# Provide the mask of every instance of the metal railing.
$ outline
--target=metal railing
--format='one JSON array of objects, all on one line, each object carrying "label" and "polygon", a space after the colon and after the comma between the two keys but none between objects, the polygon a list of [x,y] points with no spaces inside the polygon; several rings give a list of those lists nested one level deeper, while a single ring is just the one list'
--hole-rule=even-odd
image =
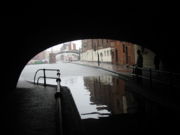
[{"label": "metal railing", "polygon": [[[55,71],[60,72],[60,70],[58,69],[39,69],[35,72],[34,79],[34,84],[40,84],[39,83],[39,79],[43,78],[44,80],[44,86],[46,86],[47,85],[46,80],[46,78],[51,79],[58,79],[55,77],[47,77],[46,75],[46,71]],[[37,80],[37,83],[36,82],[36,78],[37,74],[39,71],[43,71],[43,76],[39,76]]]},{"label": "metal railing", "polygon": [[[180,79],[180,75],[179,73],[175,73],[166,71],[157,70],[150,68],[143,68],[135,66],[130,66],[131,70],[132,68],[132,72],[131,74],[133,79],[141,78],[147,80],[149,80],[149,84],[151,88],[155,83],[156,83],[164,85],[171,87],[180,88],[180,83],[179,85]],[[138,75],[137,70],[141,70],[141,74],[139,74]]]},{"label": "metal railing", "polygon": [[[62,119],[62,113],[61,98],[61,86],[60,81],[61,83],[60,74],[60,70],[58,69],[39,69],[35,72],[34,79],[34,84],[37,84],[38,86],[39,82],[39,79],[43,78],[44,80],[44,86],[46,86],[47,85],[46,80],[46,78],[51,79],[56,79],[57,85],[56,93],[55,94],[57,113],[57,118],[58,116],[57,123],[57,132],[62,135],[63,135]],[[57,77],[47,77],[46,75],[46,71],[57,71]],[[39,76],[37,80],[37,83],[36,82],[36,78],[37,74],[39,71],[43,71],[43,75],[45,76]]]}]

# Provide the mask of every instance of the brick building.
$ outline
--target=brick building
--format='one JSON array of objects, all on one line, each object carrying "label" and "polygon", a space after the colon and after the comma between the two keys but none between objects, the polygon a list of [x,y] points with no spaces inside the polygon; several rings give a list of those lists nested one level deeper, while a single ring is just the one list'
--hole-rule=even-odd
[{"label": "brick building", "polygon": [[87,50],[91,50],[91,49],[95,51],[98,50],[105,48],[107,48],[111,46],[110,41],[111,41],[113,40],[101,39],[90,39],[86,40],[82,40],[82,52],[86,52]]},{"label": "brick building", "polygon": [[115,41],[111,41],[111,47],[113,48],[112,51],[112,63],[115,64],[122,64],[120,65],[124,64],[131,65],[135,64],[135,55],[134,48],[134,44],[126,42],[117,41],[113,40]]},{"label": "brick building", "polygon": [[76,44],[71,42],[65,42],[67,43],[63,43],[63,45],[60,49],[60,51],[65,51],[78,50],[76,48]]},{"label": "brick building", "polygon": [[82,40],[82,49],[81,60],[84,61],[98,61],[98,56],[100,62],[103,62],[115,64],[126,64],[130,65],[135,64],[135,59],[134,48],[133,44],[127,42],[123,42],[114,40],[102,39],[90,39],[86,40]]}]

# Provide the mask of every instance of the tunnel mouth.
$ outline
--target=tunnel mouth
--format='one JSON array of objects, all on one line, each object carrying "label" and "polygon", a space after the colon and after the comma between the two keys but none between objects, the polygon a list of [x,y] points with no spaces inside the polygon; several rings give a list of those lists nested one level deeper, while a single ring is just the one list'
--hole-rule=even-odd
[{"label": "tunnel mouth", "polygon": [[[153,69],[155,68],[154,63],[154,59],[155,53],[150,50],[139,45],[128,42],[116,40],[104,39],[86,39],[82,40],[79,40],[67,42],[60,44],[56,45],[41,52],[32,58],[27,64],[23,70],[18,81],[17,88],[23,88],[27,87],[32,89],[35,83],[44,86],[46,81],[46,85],[56,87],[57,85],[56,79],[58,70],[60,71],[61,82],[61,86],[68,88],[72,94],[74,100],[80,115],[82,119],[94,118],[97,119],[104,117],[109,117],[122,114],[133,114],[138,112],[138,104],[135,100],[134,95],[131,90],[129,91],[126,86],[128,78],[132,78],[133,69],[136,63],[138,56],[137,51],[141,52],[144,58],[144,62],[143,64],[146,69],[152,68]],[[24,83],[25,81],[32,83],[30,84]],[[77,88],[81,92],[77,93]],[[43,77],[46,76],[46,79]]]},{"label": "tunnel mouth", "polygon": [[[155,67],[154,61],[155,53],[149,49],[143,47],[139,45],[129,42],[116,40],[106,39],[84,39],[82,40],[78,40],[62,43],[49,48],[43,51],[42,51],[36,55],[30,60],[28,61],[26,65],[50,64],[54,64],[59,61],[68,62],[81,61],[89,63],[92,63],[93,66],[99,66],[103,64],[116,65],[122,66],[122,67],[127,69],[127,70],[123,70],[123,72],[128,72],[132,71],[126,68],[134,65],[135,65],[137,60],[137,50],[140,50],[144,56],[145,57],[146,57],[143,63],[144,67],[146,68],[150,68],[154,69]],[[163,66],[161,62],[159,62],[159,69]],[[22,73],[19,78],[19,81],[22,77]],[[33,81],[33,79],[32,79],[28,81]],[[64,56],[65,53],[67,56]],[[67,54],[69,53],[71,56]],[[83,48],[82,46],[83,43]],[[77,48],[75,47],[78,46]]]}]

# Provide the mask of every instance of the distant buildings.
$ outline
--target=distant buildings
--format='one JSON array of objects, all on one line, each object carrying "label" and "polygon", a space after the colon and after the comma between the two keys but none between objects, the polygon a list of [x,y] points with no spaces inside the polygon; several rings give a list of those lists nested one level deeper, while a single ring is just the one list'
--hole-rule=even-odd
[{"label": "distant buildings", "polygon": [[82,43],[82,48],[81,59],[82,61],[101,62],[115,64],[126,64],[130,65],[135,64],[134,49],[134,48],[133,44],[126,42],[117,41],[113,40],[101,39],[91,39],[87,40],[83,40]]},{"label": "distant buildings", "polygon": [[97,61],[101,62],[104,62],[111,63],[112,61],[111,53],[112,49],[110,42],[110,40],[100,39],[90,39],[88,40],[82,40],[82,50],[81,55],[80,57],[82,61],[99,62]]},{"label": "distant buildings", "polygon": [[28,63],[29,64],[37,64],[48,63],[49,53],[47,51],[43,51],[39,53],[31,59]]},{"label": "distant buildings", "polygon": [[[143,67],[152,68],[154,68],[154,61],[155,53],[154,53],[150,50],[146,48],[143,48],[140,46],[132,43],[114,40],[102,39],[88,39],[86,40],[82,40],[82,49],[81,47],[79,54],[75,53],[60,53],[58,52],[79,51],[77,48],[76,44],[73,42],[67,42],[63,44],[62,45],[59,49],[54,51],[52,48],[51,51],[45,51],[41,52],[32,59],[29,63],[33,63],[35,61],[39,61],[41,60],[46,61],[50,63],[54,63],[57,61],[66,61],[64,62],[76,61],[80,59],[82,61],[90,62],[103,63],[107,63],[117,65],[132,65],[136,64],[137,58],[137,50],[140,49],[142,53],[143,57]],[[160,69],[162,69],[162,63],[160,63]]]},{"label": "distant buildings", "polygon": [[82,40],[82,46],[80,58],[81,61],[93,62],[106,63],[118,65],[132,65],[136,64],[137,58],[137,50],[140,49],[142,53],[143,57],[143,66],[149,68],[154,68],[154,59],[155,53],[154,53],[150,50],[146,48],[143,48],[140,46],[132,43],[119,41],[115,40],[99,39],[88,39],[86,40]]},{"label": "distant buildings", "polygon": [[70,53],[65,53],[59,54],[56,56],[56,60],[59,61],[64,61],[68,62],[71,61],[75,61],[79,60],[79,54],[71,53],[68,51],[73,51],[71,52],[75,51],[79,51],[76,49],[76,44],[72,42],[68,42],[64,43],[60,49],[60,52],[69,52]]}]

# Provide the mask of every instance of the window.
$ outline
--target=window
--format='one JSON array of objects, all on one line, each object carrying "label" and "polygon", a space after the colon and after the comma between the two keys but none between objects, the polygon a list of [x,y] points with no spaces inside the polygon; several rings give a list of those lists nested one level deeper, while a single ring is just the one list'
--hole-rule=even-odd
[{"label": "window", "polygon": [[125,53],[125,45],[123,43],[123,53]]}]

